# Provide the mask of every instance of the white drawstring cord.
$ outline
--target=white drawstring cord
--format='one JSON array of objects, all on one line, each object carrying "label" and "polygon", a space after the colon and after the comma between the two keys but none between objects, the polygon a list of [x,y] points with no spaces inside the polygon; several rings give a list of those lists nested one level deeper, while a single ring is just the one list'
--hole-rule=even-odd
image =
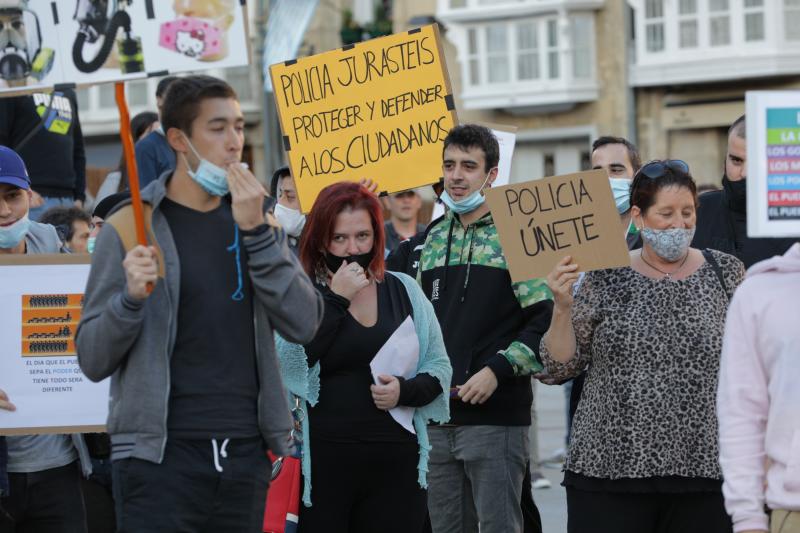
[{"label": "white drawstring cord", "polygon": [[223,442],[221,447],[219,447],[216,439],[212,439],[212,445],[214,456],[214,466],[217,472],[223,472],[223,469],[219,461],[219,457],[227,458],[226,448],[228,444],[230,439],[225,439]]}]

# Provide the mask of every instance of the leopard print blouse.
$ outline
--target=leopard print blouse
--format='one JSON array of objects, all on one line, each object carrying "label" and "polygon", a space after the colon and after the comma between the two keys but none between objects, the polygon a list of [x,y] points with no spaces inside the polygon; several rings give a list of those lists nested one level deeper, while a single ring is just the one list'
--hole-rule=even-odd
[{"label": "leopard print blouse", "polygon": [[722,271],[728,296],[710,264],[706,263],[684,280],[651,279],[629,268],[599,270],[586,274],[575,298],[572,317],[577,347],[576,357],[564,364],[553,361],[542,341],[541,356],[550,376],[561,380],[574,376],[589,365],[585,385],[573,423],[571,442],[565,470],[587,476],[609,479],[675,476],[720,479],[717,420],[715,403],[724,324],[729,297],[744,277],[744,265],[732,255],[712,251]]}]

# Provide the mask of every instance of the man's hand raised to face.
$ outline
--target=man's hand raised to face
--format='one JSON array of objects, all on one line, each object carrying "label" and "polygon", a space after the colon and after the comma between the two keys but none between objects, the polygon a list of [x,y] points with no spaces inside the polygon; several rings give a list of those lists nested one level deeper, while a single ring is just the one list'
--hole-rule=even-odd
[{"label": "man's hand raised to face", "polygon": [[264,205],[265,189],[248,169],[242,167],[239,163],[228,165],[228,180],[232,201],[232,209],[234,220],[241,230],[251,230],[265,223]]}]

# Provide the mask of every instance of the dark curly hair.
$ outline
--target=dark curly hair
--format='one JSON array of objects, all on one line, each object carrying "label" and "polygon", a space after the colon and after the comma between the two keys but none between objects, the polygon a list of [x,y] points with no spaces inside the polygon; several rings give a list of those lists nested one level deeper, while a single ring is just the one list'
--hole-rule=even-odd
[{"label": "dark curly hair", "polygon": [[497,167],[499,160],[499,145],[497,140],[493,133],[486,127],[474,124],[464,124],[456,126],[449,131],[444,141],[443,151],[452,145],[465,150],[476,147],[483,150],[485,158],[485,171],[487,172],[491,169]]}]

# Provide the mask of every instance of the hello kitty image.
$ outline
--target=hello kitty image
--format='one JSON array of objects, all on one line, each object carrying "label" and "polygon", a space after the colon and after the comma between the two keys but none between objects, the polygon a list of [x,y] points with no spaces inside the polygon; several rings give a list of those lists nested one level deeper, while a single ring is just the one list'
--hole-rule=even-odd
[{"label": "hello kitty image", "polygon": [[215,61],[225,58],[228,54],[228,42],[227,33],[235,19],[235,11],[237,7],[237,0],[174,0],[173,8],[178,18],[173,21],[162,23],[160,29],[159,46],[201,61]]},{"label": "hello kitty image", "polygon": [[189,57],[201,57],[205,49],[205,33],[201,30],[198,29],[190,31],[176,31],[175,49],[179,52]]}]

